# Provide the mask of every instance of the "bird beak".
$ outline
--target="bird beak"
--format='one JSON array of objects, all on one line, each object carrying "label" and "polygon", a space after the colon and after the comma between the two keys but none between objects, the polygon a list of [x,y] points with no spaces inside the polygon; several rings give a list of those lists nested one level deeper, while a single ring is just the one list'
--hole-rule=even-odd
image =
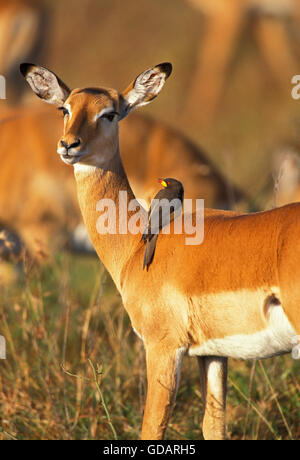
[{"label": "bird beak", "polygon": [[162,179],[158,179],[158,181],[162,186],[166,188],[167,187],[167,183]]}]

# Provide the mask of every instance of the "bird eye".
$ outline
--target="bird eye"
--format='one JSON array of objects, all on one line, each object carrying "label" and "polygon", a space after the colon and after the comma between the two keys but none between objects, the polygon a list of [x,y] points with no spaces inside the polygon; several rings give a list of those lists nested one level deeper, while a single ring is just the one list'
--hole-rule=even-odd
[{"label": "bird eye", "polygon": [[69,112],[68,111],[65,107],[61,106],[63,107],[59,107],[58,110],[62,111],[62,112],[64,116],[69,115]]},{"label": "bird eye", "polygon": [[169,180],[167,183],[169,186],[171,184]]}]

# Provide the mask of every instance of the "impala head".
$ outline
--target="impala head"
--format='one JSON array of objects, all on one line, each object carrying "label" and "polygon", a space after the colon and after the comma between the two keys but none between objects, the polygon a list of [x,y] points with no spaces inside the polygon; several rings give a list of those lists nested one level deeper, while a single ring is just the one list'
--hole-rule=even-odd
[{"label": "impala head", "polygon": [[149,103],[156,97],[163,87],[166,80],[171,73],[173,67],[168,63],[163,63],[145,71],[136,78],[123,93],[107,88],[84,88],[71,90],[52,72],[45,68],[32,64],[21,64],[20,70],[34,92],[46,102],[57,106],[64,116],[64,128],[63,135],[59,141],[57,151],[65,163],[70,164],[80,163],[102,167],[118,152],[118,121],[125,117],[131,110]]}]

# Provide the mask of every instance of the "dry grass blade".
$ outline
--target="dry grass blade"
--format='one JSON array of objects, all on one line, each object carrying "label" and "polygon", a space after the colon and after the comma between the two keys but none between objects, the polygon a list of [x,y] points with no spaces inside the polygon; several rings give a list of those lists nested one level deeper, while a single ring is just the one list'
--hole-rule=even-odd
[{"label": "dry grass blade", "polygon": [[289,426],[285,417],[281,406],[278,400],[277,395],[274,389],[266,372],[262,362],[260,361],[259,360],[259,364],[262,371],[265,379],[267,383],[270,388],[274,398],[279,411],[283,421],[288,433],[291,440],[293,440],[293,436]]},{"label": "dry grass blade", "polygon": [[[254,379],[255,370],[256,366],[256,360],[254,360],[252,364],[250,375],[249,386],[248,390],[249,394],[249,399],[251,398],[252,390]],[[247,408],[247,412],[246,414],[244,427],[243,440],[245,440],[246,435],[246,431],[248,423],[249,416],[250,410],[251,405],[248,402]]]},{"label": "dry grass blade", "polygon": [[268,427],[274,436],[276,440],[279,440],[280,439],[277,435],[275,431],[272,426],[264,416],[259,410],[250,398],[247,397],[240,389],[230,377],[229,380],[229,381],[238,392],[251,406],[258,415],[264,422]]},{"label": "dry grass blade", "polygon": [[96,387],[100,397],[101,403],[104,409],[108,423],[112,431],[114,440],[118,440],[117,435],[114,427],[108,410],[105,401],[102,391],[98,382],[97,375],[98,373],[98,375],[102,372],[96,370],[91,360],[89,358],[88,361],[91,367],[93,372],[94,380]]}]

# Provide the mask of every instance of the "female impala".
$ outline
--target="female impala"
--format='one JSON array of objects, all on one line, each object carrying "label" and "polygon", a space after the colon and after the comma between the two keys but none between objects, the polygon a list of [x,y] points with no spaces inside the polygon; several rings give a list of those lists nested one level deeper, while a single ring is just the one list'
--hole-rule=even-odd
[{"label": "female impala", "polygon": [[47,102],[61,107],[65,114],[64,133],[58,144],[58,152],[65,163],[74,165],[80,207],[91,238],[99,256],[110,273],[119,291],[134,328],[144,342],[146,351],[148,390],[142,430],[142,439],[159,439],[163,437],[174,401],[179,379],[181,361],[185,353],[198,356],[201,370],[203,393],[206,405],[203,428],[205,439],[222,439],[225,435],[225,408],[227,357],[242,358],[265,358],[292,350],[292,340],[300,331],[300,264],[300,205],[294,204],[274,210],[250,215],[222,211],[206,210],[204,243],[198,246],[184,246],[185,234],[162,234],[158,240],[155,259],[148,273],[142,270],[144,247],[140,234],[103,234],[96,231],[97,212],[96,207],[99,200],[105,198],[114,200],[118,211],[120,191],[127,191],[129,201],[134,198],[120,159],[118,136],[118,122],[134,108],[147,104],[158,95],[171,71],[171,65],[164,63],[145,71],[121,94],[114,89],[90,88],[70,90],[56,75],[44,68],[30,64],[22,64],[21,71],[35,93]]}]

